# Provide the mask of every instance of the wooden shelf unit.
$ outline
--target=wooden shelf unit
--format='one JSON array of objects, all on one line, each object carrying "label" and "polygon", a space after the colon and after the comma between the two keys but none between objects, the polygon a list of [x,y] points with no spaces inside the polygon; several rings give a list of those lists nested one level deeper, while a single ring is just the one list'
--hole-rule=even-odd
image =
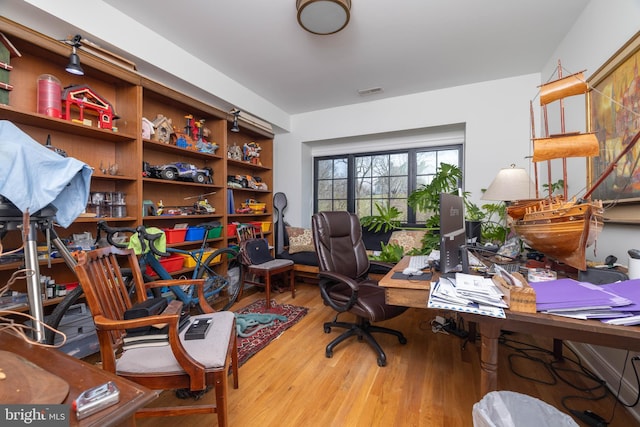
[{"label": "wooden shelf unit", "polygon": [[[204,222],[219,221],[223,227],[222,237],[210,240],[213,247],[222,247],[234,243],[235,238],[226,236],[226,225],[231,222],[271,221],[273,213],[272,194],[273,134],[242,121],[240,133],[231,132],[232,115],[139,74],[81,50],[79,54],[85,76],[75,76],[64,71],[71,49],[70,45],[53,39],[0,16],[0,30],[23,56],[11,59],[10,83],[14,88],[9,95],[9,105],[0,105],[0,120],[9,120],[41,144],[45,144],[49,135],[52,144],[92,167],[91,192],[125,192],[126,216],[117,218],[102,218],[80,217],[67,229],[56,229],[62,238],[89,230],[95,237],[97,220],[105,220],[112,225],[131,227],[141,224],[171,229],[176,222],[194,225]],[[37,113],[37,80],[41,74],[50,74],[60,80],[62,88],[74,85],[87,85],[112,105],[118,117],[114,122],[117,131],[98,128],[95,121],[89,126]],[[196,120],[204,119],[204,126],[211,131],[208,140],[219,145],[215,154],[204,153],[142,138],[142,117],[153,121],[159,113],[171,119],[175,129],[182,130],[186,123],[185,115],[190,115]],[[173,181],[143,177],[142,162],[157,165],[174,162],[184,162],[213,169],[213,184],[202,184],[186,181]],[[266,204],[266,213],[258,215],[227,214],[227,175],[258,175],[268,186],[268,192],[249,189],[233,190],[237,208],[244,199],[254,199]],[[215,209],[215,213],[203,215],[171,216],[148,216],[143,211],[143,202],[150,200],[157,205],[161,200],[165,207],[194,205],[202,194]],[[228,159],[227,147],[234,144],[241,146],[254,140],[261,146],[260,160],[262,165]],[[55,261],[49,269],[46,262],[40,262],[40,274],[54,277],[57,283],[73,282],[75,278],[64,263]],[[20,246],[20,233],[9,232],[2,239],[5,250]],[[4,282],[20,263],[0,264],[0,280]],[[116,164],[117,171],[114,175],[100,171]],[[185,242],[181,247],[193,247],[201,242]],[[267,235],[273,245],[272,234]],[[38,240],[44,242],[44,235]]]}]

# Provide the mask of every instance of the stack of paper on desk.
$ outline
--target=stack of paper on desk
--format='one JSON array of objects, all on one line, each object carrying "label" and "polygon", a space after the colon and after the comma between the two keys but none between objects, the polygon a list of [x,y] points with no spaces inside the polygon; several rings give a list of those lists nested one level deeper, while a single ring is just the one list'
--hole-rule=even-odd
[{"label": "stack of paper on desk", "polygon": [[430,308],[437,308],[486,315],[494,317],[505,318],[503,307],[508,307],[502,298],[502,294],[491,279],[481,277],[462,273],[456,273],[455,279],[441,278],[439,282],[432,284],[429,298],[427,306]]},{"label": "stack of paper on desk", "polygon": [[607,285],[596,285],[567,278],[545,282],[536,282],[529,284],[536,290],[536,306],[538,311],[583,319],[590,318],[610,318],[630,316],[625,310],[632,307],[632,300],[615,292],[615,288]]}]

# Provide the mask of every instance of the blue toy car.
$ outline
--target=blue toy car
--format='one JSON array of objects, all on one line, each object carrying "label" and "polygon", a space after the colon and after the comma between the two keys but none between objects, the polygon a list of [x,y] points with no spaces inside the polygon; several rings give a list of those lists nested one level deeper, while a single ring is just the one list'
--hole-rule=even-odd
[{"label": "blue toy car", "polygon": [[198,169],[194,164],[179,162],[175,162],[157,166],[149,166],[148,172],[150,176],[168,180],[183,180],[203,184],[209,184],[213,183],[213,170],[210,168],[206,168]]}]

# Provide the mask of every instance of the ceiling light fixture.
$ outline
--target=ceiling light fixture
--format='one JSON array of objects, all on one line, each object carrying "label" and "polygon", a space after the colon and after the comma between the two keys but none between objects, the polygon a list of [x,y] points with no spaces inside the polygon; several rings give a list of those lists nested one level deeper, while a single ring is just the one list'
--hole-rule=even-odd
[{"label": "ceiling light fixture", "polygon": [[351,0],[296,0],[297,14],[297,18],[300,25],[306,30],[314,34],[325,35],[336,33],[345,28],[349,21],[350,17]]},{"label": "ceiling light fixture", "polygon": [[69,58],[69,63],[66,67],[66,71],[72,74],[77,75],[84,75],[84,71],[80,64],[80,60],[77,52],[77,48],[81,46],[81,36],[76,34],[72,40],[66,40],[67,43],[71,44],[72,48],[72,52]]}]

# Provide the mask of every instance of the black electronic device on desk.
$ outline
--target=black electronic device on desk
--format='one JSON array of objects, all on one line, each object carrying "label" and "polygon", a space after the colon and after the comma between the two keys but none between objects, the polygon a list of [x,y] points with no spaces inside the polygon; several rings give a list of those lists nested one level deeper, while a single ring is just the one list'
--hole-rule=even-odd
[{"label": "black electronic device on desk", "polygon": [[464,201],[462,197],[453,194],[441,193],[440,198],[439,212],[440,216],[440,264],[439,269],[442,276],[454,274],[456,271],[460,271],[458,266],[462,263],[461,252],[466,243],[466,238],[464,212]]},{"label": "black electronic device on desk", "polygon": [[185,340],[191,340],[204,339],[209,330],[213,320],[212,318],[200,318],[194,320],[185,333]]}]

